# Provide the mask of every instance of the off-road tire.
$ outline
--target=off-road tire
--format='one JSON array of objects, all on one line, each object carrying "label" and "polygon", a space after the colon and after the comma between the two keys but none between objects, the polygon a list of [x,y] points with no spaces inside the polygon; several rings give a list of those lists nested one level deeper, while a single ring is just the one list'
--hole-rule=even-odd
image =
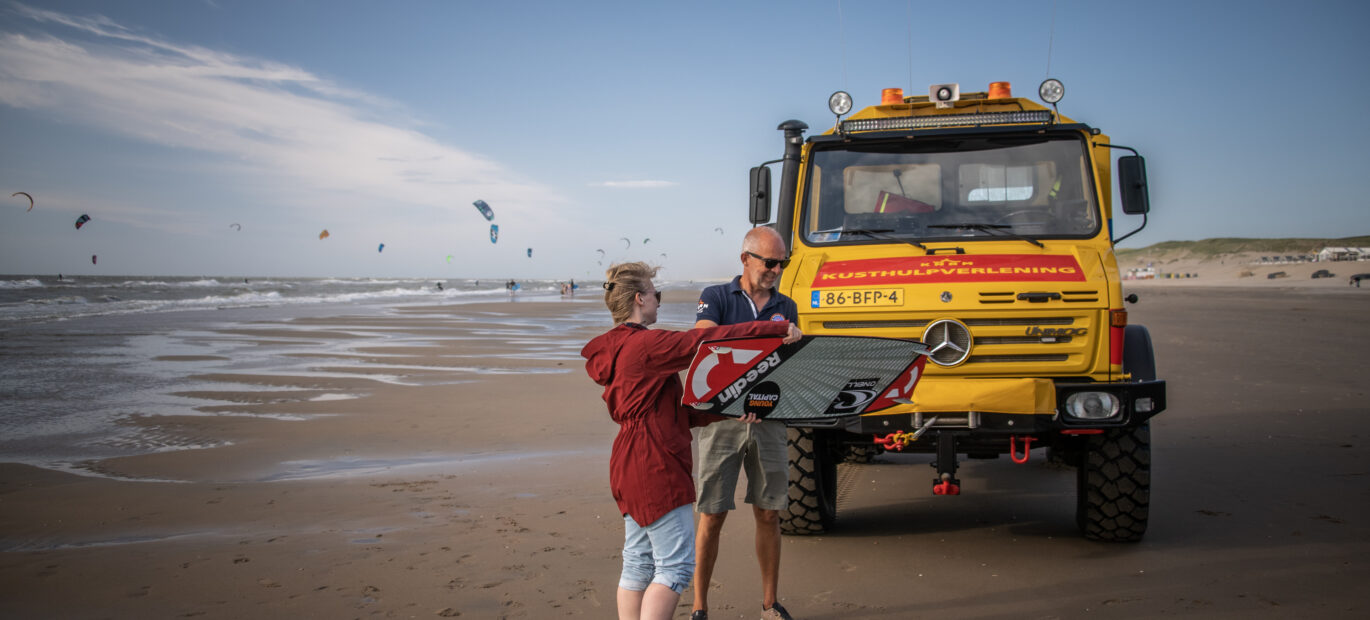
[{"label": "off-road tire", "polygon": [[1131,374],[1133,381],[1150,381],[1155,380],[1157,375],[1155,362],[1153,345],[1147,328],[1141,325],[1126,325],[1124,333],[1124,347],[1123,372]]},{"label": "off-road tire", "polygon": [[1135,542],[1141,539],[1147,528],[1151,479],[1150,436],[1149,423],[1132,428],[1107,429],[1100,435],[1087,436],[1077,473],[1077,524],[1085,537],[1092,540],[1112,542]]},{"label": "off-road tire", "polygon": [[779,520],[782,533],[790,535],[815,535],[825,533],[836,518],[837,475],[836,471],[837,457],[824,432],[811,429],[789,428],[787,436],[789,471],[788,500],[787,510],[781,512]]},{"label": "off-road tire", "polygon": [[844,444],[842,463],[864,464],[868,464],[883,451],[880,446],[872,444]]}]

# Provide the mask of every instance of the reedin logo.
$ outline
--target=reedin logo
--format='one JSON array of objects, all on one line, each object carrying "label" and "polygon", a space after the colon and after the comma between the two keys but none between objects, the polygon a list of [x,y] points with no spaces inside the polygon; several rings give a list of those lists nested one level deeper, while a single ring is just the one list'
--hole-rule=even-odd
[{"label": "reedin logo", "polygon": [[730,401],[734,399],[744,391],[746,387],[756,381],[760,376],[781,363],[781,359],[779,353],[772,353],[723,390],[721,397],[724,401]]},{"label": "reedin logo", "polygon": [[721,382],[737,377],[724,390],[724,400],[729,401],[733,399],[762,375],[781,363],[781,359],[778,353],[772,353],[750,368],[746,367],[754,360],[763,355],[764,351],[759,349],[745,349],[722,346],[712,346],[708,355],[697,364],[690,379],[690,389],[695,399],[701,399],[716,391]]},{"label": "reedin logo", "polygon": [[826,412],[830,414],[856,413],[876,398],[880,382],[878,378],[850,380],[829,406]]}]

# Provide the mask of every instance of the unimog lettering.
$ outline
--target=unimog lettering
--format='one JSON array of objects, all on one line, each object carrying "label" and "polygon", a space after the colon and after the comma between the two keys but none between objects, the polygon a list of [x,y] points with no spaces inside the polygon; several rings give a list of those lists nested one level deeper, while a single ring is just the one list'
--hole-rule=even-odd
[{"label": "unimog lettering", "polygon": [[1088,332],[1087,328],[1043,328],[1034,326],[1025,330],[1025,335],[1030,336],[1056,337],[1063,336],[1085,336]]}]

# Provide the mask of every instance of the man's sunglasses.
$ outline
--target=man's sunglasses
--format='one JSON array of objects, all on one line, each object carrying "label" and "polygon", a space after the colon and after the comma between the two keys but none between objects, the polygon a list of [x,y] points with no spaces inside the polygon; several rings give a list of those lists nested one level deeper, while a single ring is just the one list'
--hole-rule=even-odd
[{"label": "man's sunglasses", "polygon": [[745,251],[746,254],[762,262],[766,269],[774,269],[777,265],[783,268],[787,267],[790,262],[790,258],[782,259],[776,259],[766,258],[749,251]]}]

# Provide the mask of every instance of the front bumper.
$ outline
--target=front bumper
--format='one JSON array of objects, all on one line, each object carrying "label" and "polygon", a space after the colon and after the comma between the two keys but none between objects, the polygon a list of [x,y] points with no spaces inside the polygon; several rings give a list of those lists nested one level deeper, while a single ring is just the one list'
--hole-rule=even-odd
[{"label": "front bumper", "polygon": [[[1166,382],[1162,380],[1127,382],[1055,382],[1049,379],[956,379],[931,381],[927,379],[915,389],[912,403],[870,415],[798,422],[792,425],[816,428],[841,429],[864,435],[889,433],[897,431],[911,432],[928,425],[929,419],[938,418],[927,428],[939,430],[957,429],[989,433],[1036,434],[1137,426],[1166,409]],[[1078,391],[1099,391],[1113,393],[1121,401],[1121,410],[1116,417],[1105,420],[1078,420],[1064,415],[1066,398]]]}]

